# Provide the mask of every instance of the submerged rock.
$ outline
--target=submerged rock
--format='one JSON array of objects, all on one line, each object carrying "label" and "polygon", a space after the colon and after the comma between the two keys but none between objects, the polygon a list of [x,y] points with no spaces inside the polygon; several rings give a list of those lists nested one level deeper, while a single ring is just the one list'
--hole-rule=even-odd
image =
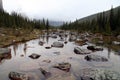
[{"label": "submerged rock", "polygon": [[103,51],[103,48],[102,47],[92,46],[88,46],[87,49],[94,51]]},{"label": "submerged rock", "polygon": [[77,80],[75,76],[72,74],[67,73],[69,74],[67,74],[66,72],[65,74],[59,75],[60,74],[55,74],[51,77],[46,80]]},{"label": "submerged rock", "polygon": [[69,72],[70,68],[71,68],[71,64],[70,63],[66,63],[62,62],[64,63],[60,63],[53,66],[55,68],[57,68],[64,71]]},{"label": "submerged rock", "polygon": [[98,55],[94,55],[92,54],[90,55],[85,56],[85,59],[88,61],[94,61],[101,62],[105,62],[109,60],[105,57]]},{"label": "submerged rock", "polygon": [[52,42],[54,43],[50,46],[54,47],[58,47],[60,48],[64,47],[64,44],[60,42]]},{"label": "submerged rock", "polygon": [[34,59],[38,59],[41,55],[39,55],[34,53],[28,57],[30,57],[30,58]]},{"label": "submerged rock", "polygon": [[78,47],[75,47],[74,50],[75,53],[78,54],[90,54],[91,52],[92,51],[85,50]]},{"label": "submerged rock", "polygon": [[40,69],[41,73],[46,77],[47,77],[47,78],[51,76],[51,73],[41,68]]},{"label": "submerged rock", "polygon": [[28,75],[27,75],[23,73],[14,72],[10,72],[9,75],[8,75],[10,80],[29,80],[29,79]]},{"label": "submerged rock", "polygon": [[53,54],[60,55],[60,52],[52,52],[55,53]]}]

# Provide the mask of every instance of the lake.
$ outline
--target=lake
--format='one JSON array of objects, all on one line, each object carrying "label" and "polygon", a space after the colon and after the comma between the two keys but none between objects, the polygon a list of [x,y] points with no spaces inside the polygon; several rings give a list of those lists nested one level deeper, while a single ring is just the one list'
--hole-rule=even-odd
[{"label": "lake", "polygon": [[[9,46],[9,47],[11,50],[11,55],[9,58],[5,59],[0,62],[0,79],[3,80],[8,80],[8,74],[12,71],[18,71],[28,73],[36,77],[36,78],[32,79],[35,80],[51,80],[55,78],[51,78],[52,77],[60,77],[58,76],[53,76],[56,75],[70,75],[74,76],[74,79],[79,80],[79,73],[81,69],[88,68],[96,68],[110,70],[114,71],[119,73],[120,71],[120,55],[116,55],[115,52],[105,47],[103,47],[104,49],[103,51],[99,51],[93,52],[90,54],[100,55],[105,57],[108,58],[108,62],[90,62],[85,60],[84,57],[87,55],[83,55],[75,54],[74,51],[74,47],[77,47],[78,45],[73,42],[70,42],[68,40],[69,36],[65,39],[69,42],[66,44],[65,43],[63,48],[59,48],[53,47],[51,49],[47,49],[44,47],[51,46],[52,43],[59,40],[60,38],[58,35],[57,38],[53,38],[46,36],[42,37],[38,38],[40,39],[31,40],[25,43],[20,43]],[[61,63],[62,62],[68,62],[71,64],[71,68],[70,72],[65,72],[61,70],[54,68],[53,69],[53,65],[57,63]],[[48,78],[46,79],[44,76],[40,75],[39,74],[39,68],[42,68],[52,73],[52,74],[50,78]],[[38,59],[33,59],[29,57],[32,53],[35,53],[41,55]],[[43,41],[46,43],[42,46],[39,45],[39,41]],[[88,45],[84,45],[82,46],[78,46],[83,49],[86,49]],[[64,44],[64,41],[60,41],[58,42],[63,42]],[[51,62],[46,62],[49,60]],[[36,74],[38,75],[33,75]]]}]

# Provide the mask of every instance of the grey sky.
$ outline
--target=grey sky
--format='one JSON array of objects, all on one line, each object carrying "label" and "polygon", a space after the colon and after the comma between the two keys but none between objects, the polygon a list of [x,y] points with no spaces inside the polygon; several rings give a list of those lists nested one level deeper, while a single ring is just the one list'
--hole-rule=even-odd
[{"label": "grey sky", "polygon": [[45,18],[47,18],[51,20],[64,21],[71,21],[69,20],[73,21],[92,14],[103,11],[110,9],[113,4],[113,7],[119,6],[120,4],[120,0],[3,0],[4,9],[8,12],[11,13],[13,11],[17,11],[15,12],[21,13],[30,17],[30,18],[34,18],[41,19],[44,17]]}]

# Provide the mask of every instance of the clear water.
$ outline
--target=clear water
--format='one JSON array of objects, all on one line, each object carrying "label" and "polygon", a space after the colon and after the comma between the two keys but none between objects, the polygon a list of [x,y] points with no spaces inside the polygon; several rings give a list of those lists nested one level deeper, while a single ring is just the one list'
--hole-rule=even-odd
[{"label": "clear water", "polygon": [[[41,38],[29,41],[25,43],[18,44],[10,46],[12,52],[11,53],[11,57],[7,59],[2,60],[0,63],[0,80],[8,80],[8,75],[10,71],[21,71],[26,72],[33,71],[37,72],[37,70],[41,67],[48,71],[49,71],[54,74],[57,73],[57,69],[53,69],[52,66],[56,63],[64,62],[68,62],[72,65],[70,73],[72,73],[76,78],[80,75],[79,74],[80,69],[87,68],[100,68],[112,70],[118,72],[120,72],[120,56],[115,54],[115,52],[108,49],[109,48],[104,48],[104,50],[102,51],[94,52],[91,54],[95,54],[104,56],[108,58],[110,60],[107,62],[87,62],[84,58],[85,55],[80,55],[73,53],[74,47],[78,46],[73,42],[68,42],[66,45],[65,43],[63,48],[54,48],[54,47],[50,49],[45,49],[46,46],[50,46],[54,41],[58,41],[59,40],[59,36],[57,39],[42,37]],[[27,57],[33,53],[35,53],[40,55],[42,56],[38,59],[33,60],[33,59]],[[40,46],[39,43],[40,40],[44,41],[46,43],[42,46]],[[42,61],[45,60],[51,60],[51,63],[47,63]],[[86,45],[82,46],[80,46],[78,47],[85,48],[88,46]],[[60,54],[55,54],[55,52],[60,52]],[[60,70],[59,69],[58,73],[61,74]],[[27,49],[26,50],[23,48],[27,47]],[[44,78],[42,79],[44,80]]]}]

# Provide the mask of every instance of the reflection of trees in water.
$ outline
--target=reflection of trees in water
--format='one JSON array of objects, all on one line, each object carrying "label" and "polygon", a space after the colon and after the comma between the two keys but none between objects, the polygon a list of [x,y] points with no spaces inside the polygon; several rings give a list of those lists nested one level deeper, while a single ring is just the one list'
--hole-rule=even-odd
[{"label": "reflection of trees in water", "polygon": [[47,35],[46,37],[46,41],[48,44],[49,40],[49,35]]},{"label": "reflection of trees in water", "polygon": [[108,58],[110,58],[111,50],[110,46],[109,48],[108,46]]},{"label": "reflection of trees in water", "polygon": [[18,45],[20,45],[16,43],[16,44],[13,45],[14,56],[15,55],[16,57],[16,52],[18,49]]},{"label": "reflection of trees in water", "polygon": [[[48,44],[49,40],[49,29],[48,27],[47,34],[46,41]],[[49,24],[48,23],[48,25],[49,25]]]},{"label": "reflection of trees in water", "polygon": [[48,44],[49,40],[49,31],[45,31],[44,33],[46,34],[41,34],[39,41],[42,40],[43,42],[47,42]]},{"label": "reflection of trees in water", "polygon": [[23,50],[25,55],[26,55],[27,49],[27,44],[25,42]]}]

